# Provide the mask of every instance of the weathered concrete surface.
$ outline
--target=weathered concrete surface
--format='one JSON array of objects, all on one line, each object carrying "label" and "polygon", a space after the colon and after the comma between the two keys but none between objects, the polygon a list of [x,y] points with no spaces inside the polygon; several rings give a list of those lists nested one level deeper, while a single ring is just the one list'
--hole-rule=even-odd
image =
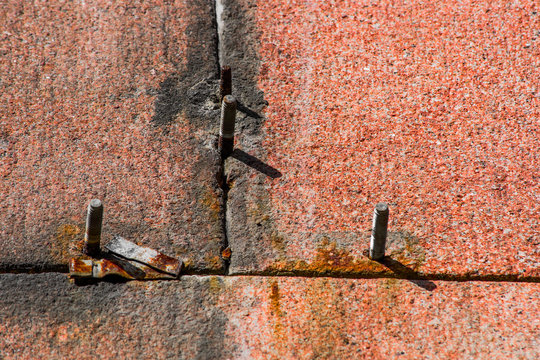
[{"label": "weathered concrete surface", "polygon": [[58,1],[38,2],[4,1],[0,9],[0,189],[4,200],[0,210],[0,269],[57,268],[65,264],[70,251],[70,243],[82,239],[86,206],[91,198],[100,198],[105,205],[104,242],[114,234],[185,260],[189,271],[221,271],[220,249],[223,238],[221,204],[222,195],[216,179],[220,160],[212,147],[219,111],[215,92],[217,84],[217,63],[214,7],[211,1],[181,1],[162,3],[131,1],[116,3],[104,1]]},{"label": "weathered concrete surface", "polygon": [[[233,92],[249,109],[248,116],[239,120],[237,145],[243,152],[226,162],[230,184],[228,237],[232,250],[231,273],[272,272],[423,275],[450,277],[537,278],[540,274],[540,159],[537,152],[540,145],[540,10],[536,1],[355,2],[345,1],[295,2],[286,1],[224,0],[221,59],[233,68]],[[389,252],[393,260],[384,265],[368,261],[363,253],[368,246],[373,206],[381,200],[390,203]]]},{"label": "weathered concrete surface", "polygon": [[133,282],[125,284],[100,283],[95,285],[79,286],[70,283],[64,274],[40,274],[36,275],[0,275],[0,334],[0,359],[53,359],[66,358],[89,359],[101,358],[134,359],[196,359],[219,358],[225,341],[227,317],[218,305],[219,286],[215,291],[211,285],[219,280],[193,278],[172,282]]},{"label": "weathered concrete surface", "polygon": [[408,281],[395,279],[369,280],[314,278],[208,277],[187,276],[178,281],[160,282],[131,282],[123,284],[101,283],[77,287],[60,274],[18,275],[0,274],[0,353],[2,359],[114,358],[150,359],[317,359],[367,358],[372,359],[537,359],[540,354],[539,333],[540,285],[531,283],[447,282]]}]

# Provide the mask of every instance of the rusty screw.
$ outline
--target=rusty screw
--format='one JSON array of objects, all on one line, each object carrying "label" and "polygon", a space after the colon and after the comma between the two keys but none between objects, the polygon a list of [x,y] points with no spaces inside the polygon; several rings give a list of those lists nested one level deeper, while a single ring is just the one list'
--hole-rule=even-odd
[{"label": "rusty screw", "polygon": [[218,148],[220,152],[222,159],[224,159],[230,155],[233,151],[234,139],[235,123],[237,102],[235,98],[231,95],[226,95],[223,99],[221,111],[221,119],[219,141]]},{"label": "rusty screw", "polygon": [[374,210],[372,233],[371,236],[369,253],[369,257],[374,260],[382,259],[385,255],[385,250],[387,234],[389,211],[388,207],[386,203],[377,203]]},{"label": "rusty screw", "polygon": [[221,68],[220,89],[220,101],[223,101],[223,98],[227,95],[231,95],[232,93],[232,79],[231,68],[228,66],[224,66]]},{"label": "rusty screw", "polygon": [[100,243],[101,233],[103,214],[103,206],[101,201],[97,199],[92,199],[88,206],[86,224],[85,240],[84,251],[87,255],[93,256],[99,254],[100,250]]}]

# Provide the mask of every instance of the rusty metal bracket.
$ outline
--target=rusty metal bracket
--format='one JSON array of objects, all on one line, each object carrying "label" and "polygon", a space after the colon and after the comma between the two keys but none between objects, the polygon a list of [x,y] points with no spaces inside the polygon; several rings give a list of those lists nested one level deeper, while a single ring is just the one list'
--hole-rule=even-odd
[{"label": "rusty metal bracket", "polygon": [[71,278],[94,278],[99,279],[108,276],[116,276],[132,280],[144,280],[167,279],[175,279],[176,277],[159,272],[152,268],[142,264],[131,262],[115,257],[110,257],[107,259],[93,259],[71,258],[69,264],[69,273]]},{"label": "rusty metal bracket", "polygon": [[110,252],[116,255],[124,258],[128,260],[132,260],[149,266],[157,270],[171,275],[176,277],[179,276],[182,266],[182,262],[175,258],[163,254],[153,249],[139,246],[119,236],[116,236],[104,247]]},{"label": "rusty metal bracket", "polygon": [[133,280],[175,279],[179,276],[182,269],[183,264],[181,260],[165,255],[155,250],[149,248],[141,247],[119,236],[115,236],[111,242],[105,247],[109,253],[102,253],[102,258],[96,259],[72,258],[69,262],[69,275],[73,278],[94,278],[99,279],[111,275]]}]

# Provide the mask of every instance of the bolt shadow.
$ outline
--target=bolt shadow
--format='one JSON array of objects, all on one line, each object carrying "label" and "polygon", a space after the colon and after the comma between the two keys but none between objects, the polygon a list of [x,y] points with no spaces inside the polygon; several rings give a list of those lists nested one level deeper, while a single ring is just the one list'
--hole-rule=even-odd
[{"label": "bolt shadow", "polygon": [[73,278],[73,283],[77,286],[92,286],[101,283],[124,284],[132,280],[128,279],[127,279],[117,275],[109,275],[102,278]]},{"label": "bolt shadow", "polygon": [[253,156],[243,151],[235,148],[233,152],[230,156],[252,168],[274,179],[281,177],[282,173],[278,170],[271,166],[265,163]]},{"label": "bolt shadow", "polygon": [[414,270],[404,265],[400,262],[386,255],[384,258],[378,261],[380,263],[388,268],[401,278],[404,278],[418,286],[426,290],[431,291],[435,290],[437,287],[435,283],[429,280],[424,279]]},{"label": "bolt shadow", "polygon": [[254,111],[250,109],[241,103],[239,102],[237,102],[237,110],[253,118],[257,119],[261,119],[262,117],[261,115]]}]

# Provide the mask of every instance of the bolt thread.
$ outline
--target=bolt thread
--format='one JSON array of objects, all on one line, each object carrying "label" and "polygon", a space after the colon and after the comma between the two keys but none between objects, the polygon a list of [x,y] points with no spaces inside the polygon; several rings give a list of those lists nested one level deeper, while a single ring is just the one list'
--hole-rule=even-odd
[{"label": "bolt thread", "polygon": [[235,125],[236,113],[237,102],[233,95],[226,95],[223,99],[221,110],[221,114],[220,135],[221,137],[230,139],[234,138]]},{"label": "bolt thread", "polygon": [[224,66],[221,68],[220,87],[220,101],[222,101],[225,96],[232,94],[232,75],[231,68],[228,66]]},{"label": "bolt thread", "polygon": [[373,220],[372,232],[370,242],[369,257],[374,260],[382,259],[385,255],[385,250],[386,244],[388,223],[389,215],[389,211],[388,207],[386,203],[378,203],[375,207],[374,211]]},{"label": "bolt thread", "polygon": [[100,252],[100,242],[102,225],[103,215],[103,206],[101,201],[97,199],[92,199],[88,206],[86,222],[85,243],[84,252],[89,255],[94,255]]}]

